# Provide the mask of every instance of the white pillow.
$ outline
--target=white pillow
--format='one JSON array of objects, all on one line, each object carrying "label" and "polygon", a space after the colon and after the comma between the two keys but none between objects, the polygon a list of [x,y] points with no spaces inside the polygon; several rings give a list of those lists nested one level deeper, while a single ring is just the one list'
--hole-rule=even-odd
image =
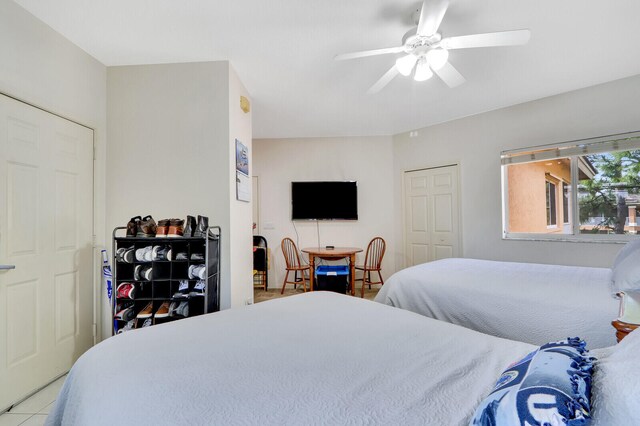
[{"label": "white pillow", "polygon": [[637,251],[640,256],[640,239],[639,239],[629,242],[623,246],[616,256],[613,263],[612,269],[616,269],[619,264],[624,260],[631,254],[636,251]]},{"label": "white pillow", "polygon": [[[638,245],[639,249],[626,253],[626,255],[615,267],[612,272],[613,286],[613,292],[639,290],[640,288],[640,245]],[[637,245],[634,243],[640,243],[640,241],[635,241],[629,244]]]},{"label": "white pillow", "polygon": [[640,379],[640,328],[628,335],[617,345],[612,347],[594,351],[598,359],[594,367],[592,393],[592,412],[593,426],[615,426],[640,425]]}]

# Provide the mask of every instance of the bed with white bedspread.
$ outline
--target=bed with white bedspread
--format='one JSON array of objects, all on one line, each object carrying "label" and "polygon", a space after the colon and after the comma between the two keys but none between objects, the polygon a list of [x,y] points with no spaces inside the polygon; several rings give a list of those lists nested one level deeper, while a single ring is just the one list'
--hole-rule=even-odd
[{"label": "bed with white bedspread", "polygon": [[607,268],[582,267],[451,258],[418,265],[397,272],[387,280],[375,298],[377,302],[415,312],[425,316],[463,326],[483,333],[538,345],[549,341],[577,335],[588,341],[591,348],[607,347],[616,343],[611,323],[618,315],[619,302],[613,297],[611,289],[612,271]]},{"label": "bed with white bedspread", "polygon": [[[500,373],[506,366],[536,348],[529,344],[502,339],[369,301],[334,293],[314,292],[132,331],[110,338],[85,353],[72,368],[47,419],[47,425],[157,425],[348,424],[467,425],[477,405],[492,389]],[[617,393],[615,385],[605,381],[596,385],[609,393]],[[625,415],[630,402],[624,399],[613,408]],[[624,370],[629,381],[638,376],[637,362],[633,369]],[[611,413],[604,408],[600,415],[605,417]],[[596,420],[595,425],[607,425]]]}]

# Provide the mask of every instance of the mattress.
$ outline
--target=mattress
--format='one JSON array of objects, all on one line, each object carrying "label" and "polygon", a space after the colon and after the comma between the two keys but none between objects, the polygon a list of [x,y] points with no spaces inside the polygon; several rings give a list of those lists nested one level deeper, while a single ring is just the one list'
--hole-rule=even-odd
[{"label": "mattress", "polygon": [[347,424],[460,425],[467,424],[477,405],[489,393],[503,369],[535,348],[531,345],[489,336],[451,324],[362,299],[326,292],[313,292],[132,331],[110,338],[83,354],[70,371],[47,421],[48,425],[106,425],[121,424],[144,425],[276,424],[281,425],[318,424]]},{"label": "mattress", "polygon": [[491,335],[538,345],[551,341],[578,336],[587,341],[589,348],[600,348],[615,344],[615,333],[610,322],[617,317],[619,302],[611,295],[611,270],[604,268],[580,267],[453,258],[422,264],[399,271],[387,280],[376,297],[375,301],[462,326]]}]

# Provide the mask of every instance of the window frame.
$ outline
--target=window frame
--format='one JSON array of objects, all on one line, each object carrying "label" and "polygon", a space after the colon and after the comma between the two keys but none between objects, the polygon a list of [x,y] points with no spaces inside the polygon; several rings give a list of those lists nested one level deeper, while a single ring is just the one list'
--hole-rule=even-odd
[{"label": "window frame", "polygon": [[[578,190],[578,179],[579,157],[591,153],[601,153],[632,150],[640,150],[640,131],[631,132],[536,146],[502,151],[501,156],[502,217],[502,240],[509,240],[583,242],[621,244],[640,238],[640,232],[636,234],[584,234],[580,232]],[[570,222],[563,225],[571,225],[572,234],[558,233],[525,233],[509,232],[508,179],[507,169],[510,164],[531,162],[569,157],[571,169],[571,182],[567,183],[562,180],[555,184],[557,197],[558,183],[569,185],[570,190],[569,209]],[[512,158],[525,158],[525,161],[512,161]],[[556,216],[556,226],[547,229],[556,229],[559,224]],[[544,181],[548,181],[547,175]],[[564,221],[564,216],[560,219]],[[564,197],[564,193],[560,195]]]}]

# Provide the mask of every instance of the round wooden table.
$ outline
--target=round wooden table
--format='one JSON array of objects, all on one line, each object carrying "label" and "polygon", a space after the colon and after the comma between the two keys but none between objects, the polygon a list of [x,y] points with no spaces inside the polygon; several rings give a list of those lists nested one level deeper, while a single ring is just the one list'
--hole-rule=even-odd
[{"label": "round wooden table", "polygon": [[363,248],[353,247],[336,247],[332,249],[328,249],[325,247],[308,247],[301,250],[309,255],[310,272],[309,274],[310,288],[312,292],[314,287],[315,259],[317,257],[327,260],[337,260],[345,258],[349,258],[350,278],[349,282],[351,295],[355,295],[355,257],[356,253],[362,252]]}]

